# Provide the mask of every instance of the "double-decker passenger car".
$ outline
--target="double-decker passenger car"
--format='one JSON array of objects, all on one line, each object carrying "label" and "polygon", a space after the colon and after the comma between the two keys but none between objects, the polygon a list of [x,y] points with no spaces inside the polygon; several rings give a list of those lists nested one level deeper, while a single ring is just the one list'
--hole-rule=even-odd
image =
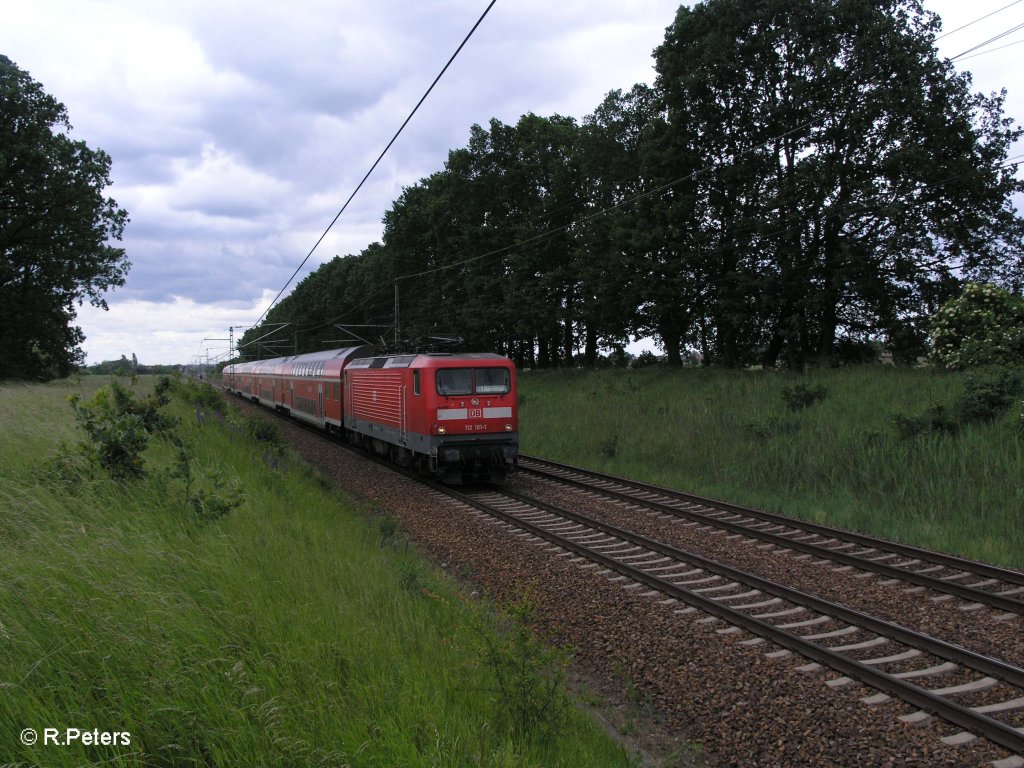
[{"label": "double-decker passenger car", "polygon": [[515,369],[510,359],[492,354],[423,353],[373,356],[373,347],[356,347],[226,366],[222,377],[227,388],[234,393],[279,410],[405,465],[448,482],[498,481],[514,466],[518,455],[518,421]]}]

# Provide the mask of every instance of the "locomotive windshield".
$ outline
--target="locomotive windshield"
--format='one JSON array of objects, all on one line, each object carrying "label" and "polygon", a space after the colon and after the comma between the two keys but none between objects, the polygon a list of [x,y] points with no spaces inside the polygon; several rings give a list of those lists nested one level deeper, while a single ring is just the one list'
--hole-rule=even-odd
[{"label": "locomotive windshield", "polygon": [[504,394],[510,392],[510,378],[507,368],[444,368],[437,371],[437,391],[439,395]]},{"label": "locomotive windshield", "polygon": [[453,368],[449,369],[438,369],[437,374],[437,389],[439,395],[467,395],[472,393],[472,370],[467,368]]},{"label": "locomotive windshield", "polygon": [[479,368],[475,370],[475,391],[479,394],[504,394],[510,391],[510,377],[507,369],[503,368]]}]

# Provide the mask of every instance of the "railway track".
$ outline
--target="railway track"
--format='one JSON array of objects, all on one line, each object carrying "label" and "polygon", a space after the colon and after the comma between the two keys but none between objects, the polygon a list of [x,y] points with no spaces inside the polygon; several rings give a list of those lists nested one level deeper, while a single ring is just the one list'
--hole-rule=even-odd
[{"label": "railway track", "polygon": [[[917,708],[902,718],[910,723],[936,717],[960,729],[942,738],[948,747],[983,739],[1013,754],[990,762],[996,768],[1024,768],[1024,670],[1011,664],[783,586],[573,512],[503,490],[475,489],[470,494],[432,483],[438,492],[508,526],[525,539],[548,545],[583,568],[591,569],[655,599],[681,614],[707,614],[697,621],[729,625],[713,630],[751,647],[764,644],[765,656],[776,658],[796,654],[808,661],[795,669],[803,671],[836,670],[826,685],[839,688],[857,680],[879,691],[862,699],[870,707],[893,697]],[[841,546],[845,536],[856,546],[839,549],[842,556],[871,554],[865,537],[812,525],[801,535],[773,526],[797,524],[789,519],[708,500],[523,456],[522,472],[573,485],[604,496],[620,493],[622,502],[673,515],[682,512],[700,525],[713,526],[720,516],[731,526],[748,517],[771,525],[754,527],[762,534],[781,535],[778,546],[793,549],[806,545],[811,532]],[[977,581],[991,579],[966,568],[976,564],[939,555],[945,570],[938,575],[973,574],[955,579],[952,585],[980,591]],[[865,569],[879,573],[908,564],[906,550],[931,558],[930,552],[869,540],[880,557],[892,545],[901,561]],[[1015,572],[1007,571],[1008,578],[989,583],[996,597],[1015,601]],[[967,592],[965,608],[984,605],[1021,615],[1017,603],[981,605]],[[596,485],[580,476],[597,476]]]},{"label": "railway track", "polygon": [[832,562],[842,567],[851,567],[939,593],[938,600],[954,597],[964,601],[960,608],[967,611],[988,607],[1012,615],[1024,615],[1024,573],[799,520],[768,512],[701,497],[529,456],[520,456],[520,472],[571,486],[652,511],[708,526]]},{"label": "railway track", "polygon": [[[812,662],[800,668],[806,672],[826,667],[841,675],[827,682],[831,687],[841,686],[857,680],[881,692],[864,700],[866,704],[878,704],[893,696],[919,709],[903,719],[909,723],[934,715],[964,730],[942,739],[949,745],[965,743],[981,736],[1019,755],[1024,755],[1024,731],[1012,723],[1024,710],[1024,670],[952,644],[674,548],[648,538],[508,490],[462,492],[436,485],[438,491],[578,558],[579,562],[644,588],[685,605],[678,613],[702,612],[730,624],[721,634],[749,633],[755,637],[741,641],[750,645],[768,641],[782,648],[768,653],[775,657],[796,653]],[[1024,758],[1015,756],[995,763],[1000,768],[1024,767]]]}]

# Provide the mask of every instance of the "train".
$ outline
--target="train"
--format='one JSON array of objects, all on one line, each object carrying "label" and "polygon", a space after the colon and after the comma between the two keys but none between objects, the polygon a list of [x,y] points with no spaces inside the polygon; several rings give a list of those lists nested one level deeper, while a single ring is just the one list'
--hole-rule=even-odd
[{"label": "train", "polygon": [[380,456],[448,484],[484,482],[500,483],[515,468],[518,460],[518,403],[515,366],[509,358],[489,353],[426,352],[407,354],[384,354],[368,345],[227,365],[222,372],[222,385],[235,395],[276,410]]}]

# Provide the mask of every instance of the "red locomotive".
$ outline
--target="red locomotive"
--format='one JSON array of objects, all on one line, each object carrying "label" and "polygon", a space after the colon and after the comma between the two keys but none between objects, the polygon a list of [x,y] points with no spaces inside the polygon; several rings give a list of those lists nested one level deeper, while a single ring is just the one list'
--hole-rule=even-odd
[{"label": "red locomotive", "polygon": [[363,346],[232,365],[224,368],[223,380],[227,390],[290,415],[399,463],[450,483],[473,481],[500,481],[515,464],[518,456],[518,414],[514,364],[507,358],[492,354],[431,353],[376,355],[374,348]]}]

